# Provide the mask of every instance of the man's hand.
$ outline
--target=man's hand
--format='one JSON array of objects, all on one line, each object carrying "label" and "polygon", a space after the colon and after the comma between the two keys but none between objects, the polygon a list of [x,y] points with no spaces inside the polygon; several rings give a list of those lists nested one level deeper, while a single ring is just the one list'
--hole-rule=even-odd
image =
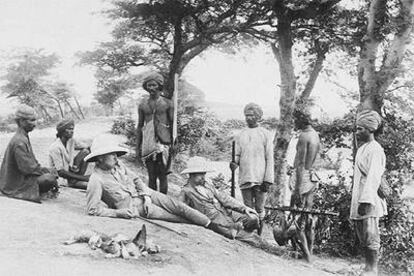
[{"label": "man's hand", "polygon": [[360,203],[358,206],[358,215],[363,216],[367,215],[371,210],[371,204],[369,203]]},{"label": "man's hand", "polygon": [[251,208],[246,206],[245,213],[249,216],[257,216],[257,217],[259,216],[257,212],[255,212],[257,211]]},{"label": "man's hand", "polygon": [[148,217],[149,211],[151,207],[152,203],[152,201],[150,197],[148,196],[144,196],[144,205],[143,203],[144,213],[146,217]]},{"label": "man's hand", "polygon": [[238,168],[238,164],[237,163],[232,161],[233,162],[230,162],[229,166],[232,171],[236,170]]},{"label": "man's hand", "polygon": [[118,209],[117,211],[116,209],[116,214],[118,218],[130,219],[134,217],[134,216],[133,212],[129,209]]}]

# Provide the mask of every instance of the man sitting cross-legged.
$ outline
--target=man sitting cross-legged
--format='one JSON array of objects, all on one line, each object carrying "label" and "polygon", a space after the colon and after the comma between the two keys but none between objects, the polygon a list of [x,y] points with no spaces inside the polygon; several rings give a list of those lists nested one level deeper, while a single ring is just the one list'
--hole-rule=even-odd
[{"label": "man sitting cross-legged", "polygon": [[[83,144],[73,138],[74,130],[74,121],[70,119],[65,119],[58,123],[56,128],[57,132],[57,138],[49,148],[49,162],[51,167],[57,170],[58,174],[61,178],[59,184],[63,184],[73,188],[86,189],[89,178],[89,175],[85,175],[88,163],[83,160],[85,156],[90,153],[86,144]],[[75,156],[75,150],[79,150],[79,151]]]},{"label": "man sitting cross-legged", "polygon": [[15,134],[11,139],[6,149],[0,170],[0,191],[5,195],[11,197],[40,203],[40,201],[45,195],[49,194],[54,197],[58,195],[57,173],[50,169],[41,166],[35,157],[29,137],[29,133],[35,128],[37,117],[34,109],[26,105],[21,105],[17,110],[15,114],[15,118],[18,128]]},{"label": "man sitting cross-legged", "polygon": [[208,164],[202,157],[194,157],[188,161],[188,167],[181,173],[189,175],[188,183],[183,187],[180,197],[180,199],[186,203],[191,207],[201,212],[211,219],[211,221],[218,225],[218,230],[217,232],[229,238],[243,241],[257,247],[269,250],[273,253],[279,254],[280,252],[278,248],[262,239],[259,235],[251,232],[259,228],[259,217],[256,211],[227,195],[218,191],[210,184],[206,182],[205,177],[206,173],[212,170],[208,170]]},{"label": "man sitting cross-legged", "polygon": [[191,208],[178,200],[148,188],[139,177],[134,176],[119,162],[117,157],[123,155],[127,152],[124,148],[117,146],[103,137],[99,137],[92,142],[91,153],[85,157],[85,161],[90,162],[95,162],[95,167],[90,177],[87,189],[87,211],[89,215],[125,218],[127,219],[139,217],[145,217],[151,219],[158,219],[173,222],[180,222],[191,223],[202,226],[217,231],[216,225],[205,215]]}]

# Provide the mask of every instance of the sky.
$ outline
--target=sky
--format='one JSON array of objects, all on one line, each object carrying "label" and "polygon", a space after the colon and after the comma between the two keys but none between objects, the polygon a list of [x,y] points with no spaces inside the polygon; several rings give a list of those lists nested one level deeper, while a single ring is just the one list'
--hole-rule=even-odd
[{"label": "sky", "polygon": [[[62,62],[54,72],[54,77],[72,84],[75,91],[80,95],[80,99],[83,104],[89,104],[93,99],[93,94],[96,90],[96,82],[92,68],[76,66],[77,60],[74,56],[79,51],[93,50],[101,41],[107,41],[111,39],[110,33],[111,29],[106,18],[99,13],[107,5],[107,1],[97,0],[1,0],[0,19],[0,32],[2,36],[0,43],[0,52],[3,56],[15,49],[28,48],[42,48],[47,52],[53,52],[61,57]],[[268,116],[278,116],[279,85],[278,66],[269,48],[262,46],[255,48],[242,50],[237,56],[230,56],[214,49],[193,60],[184,71],[183,77],[206,93],[206,100],[210,101],[241,105],[253,102],[266,106],[273,111]],[[313,95],[320,103],[320,108],[333,117],[342,115],[346,110],[345,104],[341,102],[339,96],[332,92],[335,88],[323,82],[318,82]],[[15,103],[1,104],[0,115],[11,113]],[[10,101],[0,96],[1,103]],[[4,72],[4,68],[0,63],[0,72]]]}]

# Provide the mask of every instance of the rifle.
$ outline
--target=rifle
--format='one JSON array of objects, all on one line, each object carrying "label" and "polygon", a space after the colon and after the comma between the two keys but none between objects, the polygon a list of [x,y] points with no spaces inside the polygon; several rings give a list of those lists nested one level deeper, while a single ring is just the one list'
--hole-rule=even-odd
[{"label": "rifle", "polygon": [[[231,175],[231,195],[234,199],[235,197],[235,170],[232,170]],[[232,141],[232,162],[235,162],[235,141]]]},{"label": "rifle", "polygon": [[335,212],[325,211],[318,210],[316,209],[312,209],[298,208],[286,206],[279,206],[273,207],[269,206],[265,206],[265,209],[271,210],[288,211],[296,213],[300,213],[318,215],[337,216],[339,216],[339,213]]}]

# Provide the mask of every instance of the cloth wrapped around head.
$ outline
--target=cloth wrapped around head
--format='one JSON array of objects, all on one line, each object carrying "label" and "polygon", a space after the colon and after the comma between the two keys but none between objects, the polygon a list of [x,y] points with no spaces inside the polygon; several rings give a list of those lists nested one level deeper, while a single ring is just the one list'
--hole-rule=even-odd
[{"label": "cloth wrapped around head", "polygon": [[17,109],[15,113],[15,119],[27,119],[36,118],[36,114],[34,109],[28,105],[22,104]]},{"label": "cloth wrapped around head", "polygon": [[57,132],[57,136],[60,137],[63,132],[67,129],[71,127],[74,127],[74,120],[72,119],[64,119],[57,124],[56,128]]},{"label": "cloth wrapped around head", "polygon": [[257,119],[259,120],[261,119],[263,115],[263,111],[261,107],[258,105],[254,103],[250,103],[246,105],[244,109],[244,113],[246,116],[246,113],[251,112],[253,112]]},{"label": "cloth wrapped around head", "polygon": [[158,73],[154,72],[144,78],[142,85],[142,86],[146,91],[146,86],[147,82],[152,81],[154,81],[157,82],[162,88],[164,84],[164,79],[162,75]]},{"label": "cloth wrapped around head", "polygon": [[356,123],[359,126],[365,127],[367,129],[371,132],[373,132],[377,130],[381,124],[382,120],[381,116],[375,111],[373,110],[364,110],[357,114],[357,118]]}]

